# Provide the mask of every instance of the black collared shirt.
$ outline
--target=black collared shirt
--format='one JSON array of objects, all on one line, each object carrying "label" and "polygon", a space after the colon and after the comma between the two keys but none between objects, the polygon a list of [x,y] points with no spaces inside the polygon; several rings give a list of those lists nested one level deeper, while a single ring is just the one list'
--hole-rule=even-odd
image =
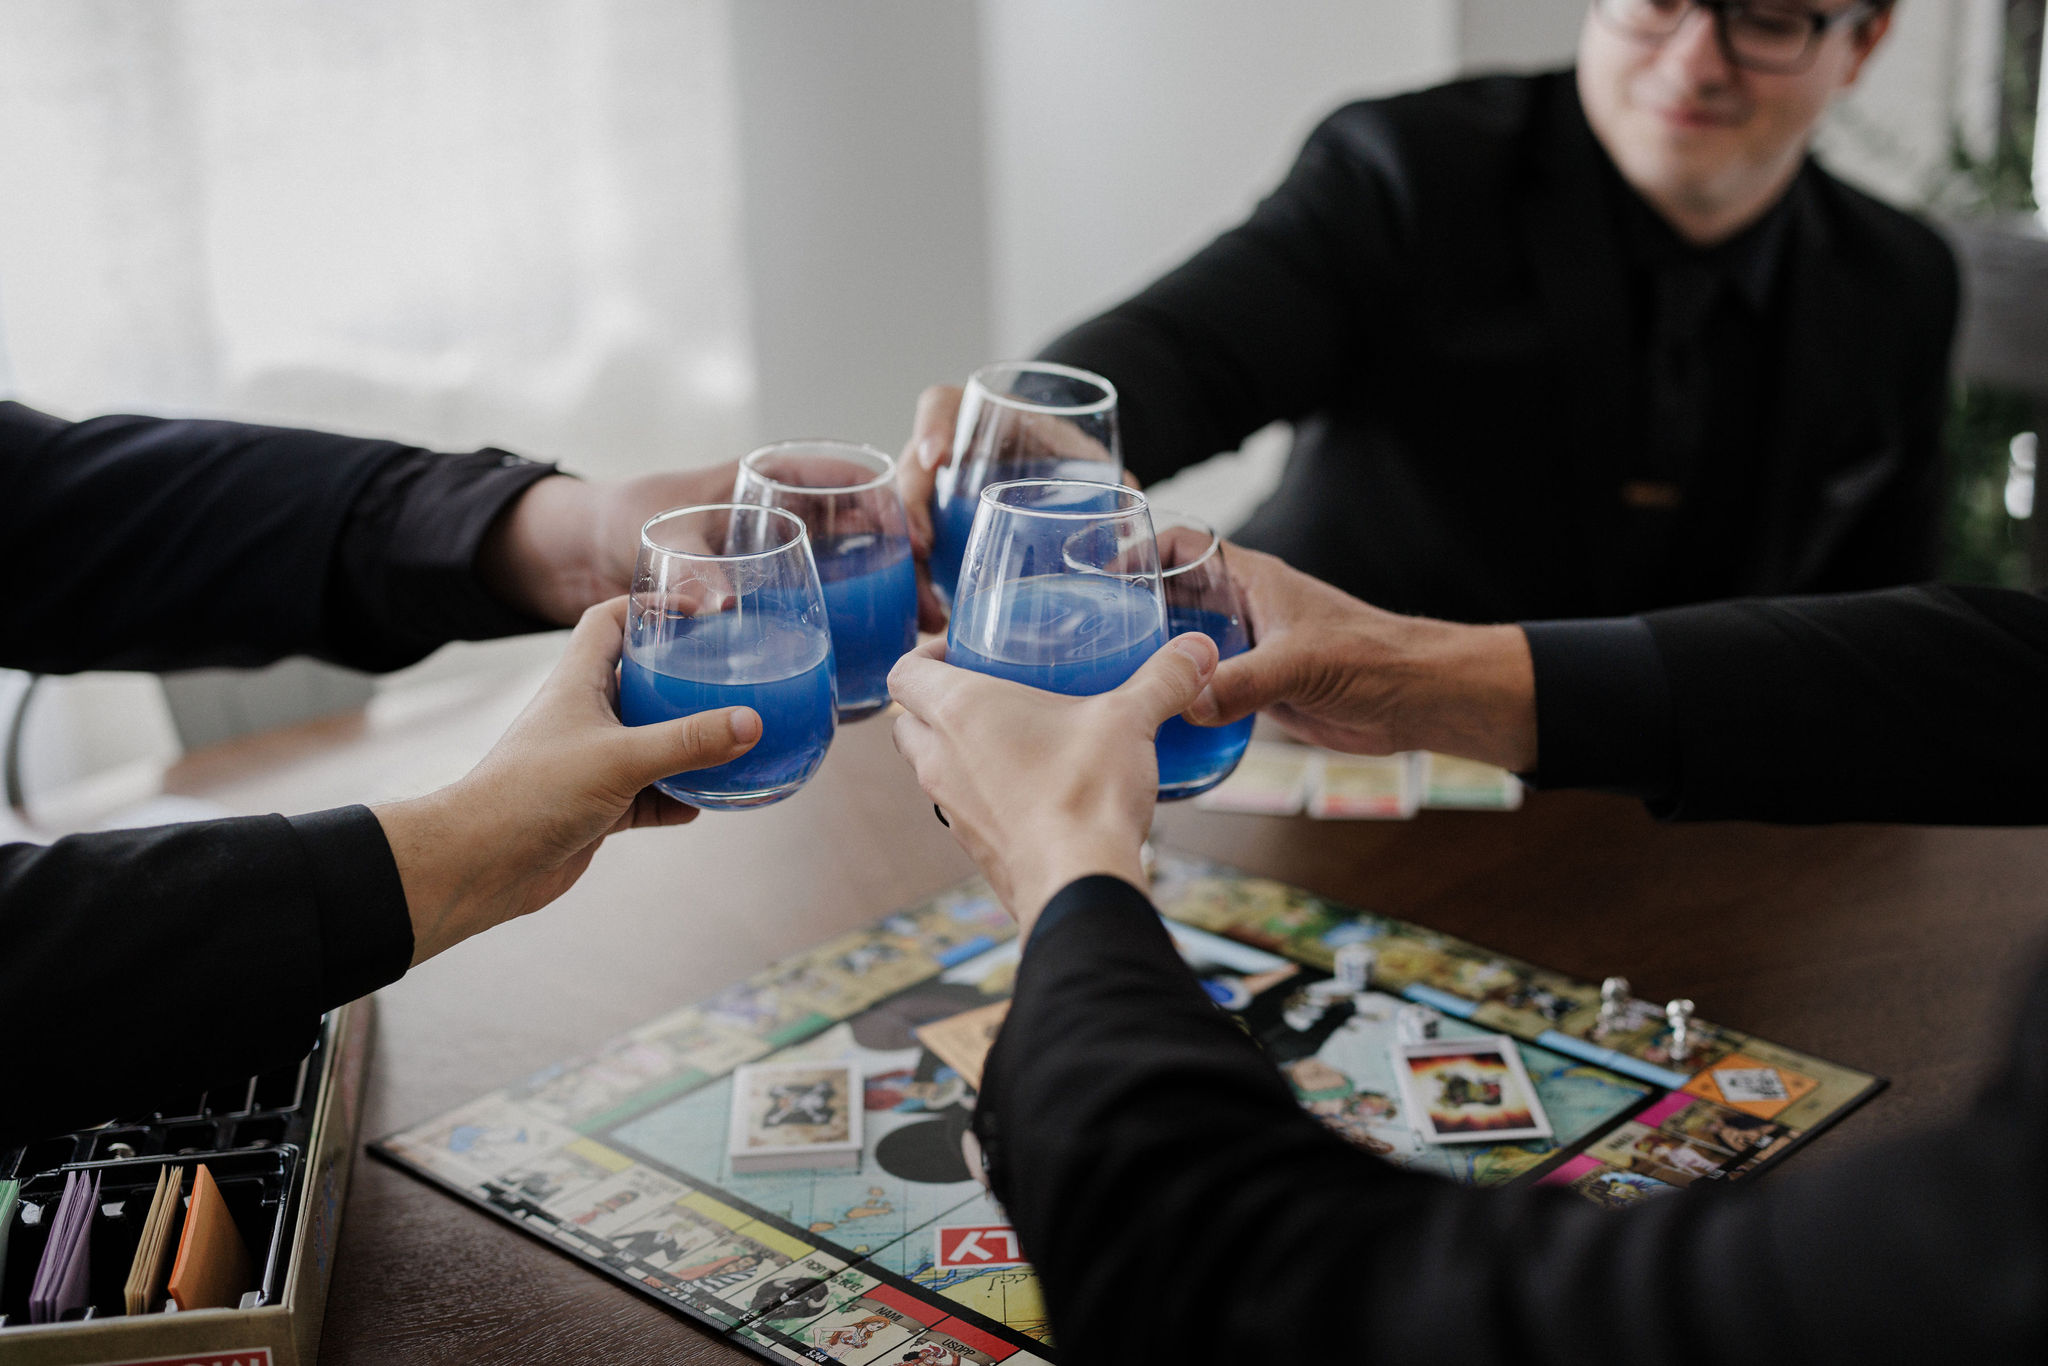
[{"label": "black collared shirt", "polygon": [[1634,191],[1602,156],[1633,322],[1630,348],[1639,383],[1622,401],[1628,412],[1630,440],[1615,478],[1625,526],[1616,573],[1625,609],[1711,597],[1726,587],[1709,567],[1750,557],[1758,528],[1757,509],[1766,504],[1766,448],[1780,399],[1776,383],[1786,322],[1783,284],[1791,194],[1782,195],[1759,219],[1726,241],[1704,248],[1688,243]]}]

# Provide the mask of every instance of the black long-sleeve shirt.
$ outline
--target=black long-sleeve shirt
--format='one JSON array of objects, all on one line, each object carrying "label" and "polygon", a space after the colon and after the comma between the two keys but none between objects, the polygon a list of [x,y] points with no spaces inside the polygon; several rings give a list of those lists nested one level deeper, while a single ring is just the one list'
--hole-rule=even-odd
[{"label": "black long-sleeve shirt", "polygon": [[1735,239],[1703,252],[1684,245],[1623,181],[1587,123],[1570,72],[1480,78],[1342,107],[1316,128],[1286,177],[1247,219],[1133,297],[1052,342],[1045,356],[1104,374],[1118,386],[1127,466],[1148,483],[1226,449],[1276,419],[1295,424],[1294,446],[1278,488],[1233,537],[1387,609],[1474,622],[1603,615],[1738,595],[1853,591],[1915,581],[1933,574],[1949,349],[1958,299],[1954,261],[1931,230],[1847,187],[1809,161],[1773,210]]},{"label": "black long-sleeve shirt", "polygon": [[[448,456],[385,441],[224,422],[108,417],[72,424],[10,402],[0,406],[0,665],[43,672],[258,664],[302,652],[370,670],[401,667],[450,639],[491,637],[544,626],[500,604],[475,578],[474,557],[493,519],[551,467],[494,450]],[[391,850],[373,813],[359,806],[308,815],[237,818],[0,846],[0,1104],[0,1144],[149,1107],[153,1101],[287,1063],[307,1051],[322,1012],[401,976],[414,950],[409,919]]]},{"label": "black long-sleeve shirt", "polygon": [[[1195,985],[1143,894],[1114,878],[1085,878],[1060,891],[1032,930],[1008,1018],[988,1061],[976,1121],[993,1184],[1042,1278],[1062,1359],[1078,1362],[1358,1360],[1533,1363],[1733,1361],[1758,1354],[1797,1361],[2037,1361],[2048,1349],[2048,972],[2033,982],[1998,1076],[1970,1108],[1932,1129],[1751,1186],[1710,1183],[1622,1212],[1601,1211],[1552,1188],[1465,1189],[1385,1164],[1340,1141],[1299,1108],[1277,1070]],[[1846,597],[1702,606],[1634,622],[1533,629],[1543,770],[1580,783],[1641,791],[1680,816],[2048,822],[2036,769],[2048,749],[2048,603],[2027,594],[1920,589]],[[1603,663],[1616,660],[1655,686],[1618,709]]]}]

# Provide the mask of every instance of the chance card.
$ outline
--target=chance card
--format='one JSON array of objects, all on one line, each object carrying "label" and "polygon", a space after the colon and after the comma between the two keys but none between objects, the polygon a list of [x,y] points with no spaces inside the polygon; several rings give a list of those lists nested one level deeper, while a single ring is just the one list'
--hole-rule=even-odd
[{"label": "chance card", "polygon": [[845,1169],[857,1166],[860,1151],[864,1082],[856,1066],[843,1063],[746,1064],[733,1072],[730,1157],[734,1171],[740,1173],[805,1168]]},{"label": "chance card", "polygon": [[1389,1052],[1411,1125],[1426,1141],[1437,1143],[1482,1142],[1494,1143],[1551,1137],[1553,1132],[1513,1040],[1498,1035],[1394,1044]]}]

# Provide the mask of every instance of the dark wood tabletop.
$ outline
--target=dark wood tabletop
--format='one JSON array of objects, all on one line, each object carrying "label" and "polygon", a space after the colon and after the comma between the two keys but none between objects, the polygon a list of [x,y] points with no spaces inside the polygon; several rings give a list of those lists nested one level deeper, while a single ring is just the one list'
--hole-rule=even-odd
[{"label": "dark wood tabletop", "polygon": [[[1792,1161],[1815,1164],[1960,1107],[2001,1048],[2020,979],[2048,945],[2048,831],[1658,824],[1633,802],[1594,794],[1536,794],[1516,813],[1425,812],[1410,822],[1324,822],[1162,809],[1155,839],[1358,906],[1397,915],[1587,979],[1624,974],[1644,998],[1690,995],[1702,1017],[1889,1078],[1892,1086]],[[843,729],[820,775],[794,799],[760,812],[706,816],[685,828],[616,837],[555,906],[459,946],[382,992],[363,1131],[365,1142],[416,1123],[961,879],[972,872],[893,751],[886,717]],[[323,1363],[749,1361],[750,1357],[489,1217],[376,1160],[359,1154],[347,1202],[321,1352]],[[195,756],[174,773],[175,788],[246,808],[332,802],[354,780],[389,794],[391,766],[439,734],[454,772],[480,752],[499,714],[454,699],[384,722],[339,721]]]}]

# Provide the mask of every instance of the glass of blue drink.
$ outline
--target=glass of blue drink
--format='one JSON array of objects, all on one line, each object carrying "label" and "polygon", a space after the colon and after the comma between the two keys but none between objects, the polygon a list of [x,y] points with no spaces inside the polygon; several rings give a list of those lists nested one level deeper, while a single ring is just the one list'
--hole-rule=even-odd
[{"label": "glass of blue drink", "polygon": [[993,483],[1030,479],[1064,479],[1117,484],[1123,473],[1115,388],[1107,379],[1088,371],[1052,362],[1010,362],[987,365],[973,373],[964,389],[954,437],[953,459],[939,470],[932,503],[934,543],[928,566],[934,588],[949,607],[954,598],[968,540],[979,512],[979,494]]},{"label": "glass of blue drink", "polygon": [[1067,480],[1026,480],[989,485],[980,493],[980,508],[969,537],[949,627],[947,660],[957,666],[1058,693],[1089,696],[1118,687],[1167,640],[1156,544],[1144,495],[1119,485]]},{"label": "glass of blue drink", "polygon": [[[1212,638],[1222,660],[1244,652],[1252,643],[1235,586],[1225,561],[1223,541],[1208,523],[1185,514],[1154,508],[1153,515],[1169,637],[1198,631]],[[1160,801],[1193,797],[1218,785],[1235,769],[1247,749],[1253,726],[1251,716],[1222,727],[1197,726],[1176,715],[1162,724],[1156,738]]]},{"label": "glass of blue drink", "polygon": [[655,785],[679,801],[707,809],[740,809],[770,804],[791,795],[814,774],[834,737],[836,702],[833,652],[826,605],[804,523],[789,511],[750,505],[722,504],[671,510],[644,525],[633,581],[619,682],[619,715],[628,726],[646,725],[737,704],[752,707],[763,721],[756,746],[739,758],[714,767],[671,775]]},{"label": "glass of blue drink", "polygon": [[916,583],[904,507],[894,482],[895,461],[881,451],[858,443],[805,439],[764,446],[742,459],[733,496],[736,502],[780,508],[799,517],[806,526],[827,609],[836,668],[838,720],[843,723],[867,717],[888,705],[887,677],[895,662],[916,644]]}]

